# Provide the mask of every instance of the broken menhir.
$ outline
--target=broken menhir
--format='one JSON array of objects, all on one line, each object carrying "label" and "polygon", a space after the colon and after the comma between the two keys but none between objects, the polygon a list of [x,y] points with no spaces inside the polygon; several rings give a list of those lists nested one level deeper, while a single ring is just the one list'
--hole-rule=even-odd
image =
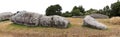
[{"label": "broken menhir", "polygon": [[54,26],[55,27],[63,28],[67,28],[68,26],[69,24],[70,26],[70,22],[66,19],[65,18],[60,16],[55,15],[53,16],[52,17],[52,23]]},{"label": "broken menhir", "polygon": [[14,15],[13,17],[12,15],[11,21],[18,24],[22,24],[28,26],[43,26],[52,27],[63,28],[67,28],[70,23],[68,20],[63,17],[55,15],[53,16],[45,16],[35,13],[24,11],[19,11],[15,14]]},{"label": "broken menhir", "polygon": [[100,23],[90,16],[88,15],[84,18],[83,22],[84,20],[83,26],[86,26],[99,29],[103,30],[107,29],[107,26],[101,23]]},{"label": "broken menhir", "polygon": [[39,22],[38,19],[39,21],[39,19],[42,15],[30,12],[24,11],[19,11],[19,12],[15,14],[15,15],[11,17],[11,21],[18,24],[22,24],[28,26],[38,26]]},{"label": "broken menhir", "polygon": [[63,17],[55,15],[51,16],[42,16],[39,21],[39,25],[42,26],[44,26],[55,27],[60,28],[67,28],[70,23],[68,20]]}]

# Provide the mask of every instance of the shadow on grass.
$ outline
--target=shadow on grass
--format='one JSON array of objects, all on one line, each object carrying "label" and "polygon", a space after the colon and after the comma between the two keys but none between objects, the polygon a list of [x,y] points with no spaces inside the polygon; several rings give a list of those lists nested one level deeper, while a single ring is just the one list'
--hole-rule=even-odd
[{"label": "shadow on grass", "polygon": [[6,19],[4,20],[0,20],[0,22],[8,21],[10,19]]},{"label": "shadow on grass", "polygon": [[[92,29],[99,30],[103,30],[89,25],[82,25],[82,27],[90,28]],[[107,30],[109,29],[104,29]]]},{"label": "shadow on grass", "polygon": [[[58,27],[54,27],[42,26],[26,26],[22,24],[12,23],[11,22],[11,26],[17,28],[56,28]],[[71,24],[70,24],[66,27],[68,28],[57,28],[60,29],[66,29],[71,27]]]}]

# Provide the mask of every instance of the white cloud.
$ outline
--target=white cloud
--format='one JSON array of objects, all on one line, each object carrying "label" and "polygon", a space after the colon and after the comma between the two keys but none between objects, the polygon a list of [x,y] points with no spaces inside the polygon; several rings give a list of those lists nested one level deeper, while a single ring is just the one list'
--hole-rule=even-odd
[{"label": "white cloud", "polygon": [[10,12],[14,12],[15,13],[17,11],[25,10],[35,12],[42,14],[45,14],[45,11],[48,6],[56,4],[60,4],[62,6],[63,10],[63,12],[67,11],[71,11],[74,6],[76,5],[77,6],[81,5],[87,10],[91,8],[98,9],[100,9],[107,5],[111,5],[110,4],[115,2],[118,0],[0,0],[0,12],[8,12],[6,11]]}]

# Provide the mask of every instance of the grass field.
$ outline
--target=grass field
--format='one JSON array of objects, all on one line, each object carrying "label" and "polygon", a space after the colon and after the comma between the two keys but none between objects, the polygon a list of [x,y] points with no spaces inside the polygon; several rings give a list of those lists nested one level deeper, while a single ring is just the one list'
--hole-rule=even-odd
[{"label": "grass field", "polygon": [[0,37],[120,37],[120,25],[115,25],[110,23],[109,20],[110,19],[96,19],[100,22],[103,23],[108,26],[108,29],[106,30],[102,30],[94,29],[86,27],[84,27],[82,26],[83,20],[82,18],[66,18],[71,22],[71,26],[70,27],[66,29],[62,29],[50,27],[30,27],[19,25],[15,25],[11,22],[10,21],[6,21],[0,22]]}]

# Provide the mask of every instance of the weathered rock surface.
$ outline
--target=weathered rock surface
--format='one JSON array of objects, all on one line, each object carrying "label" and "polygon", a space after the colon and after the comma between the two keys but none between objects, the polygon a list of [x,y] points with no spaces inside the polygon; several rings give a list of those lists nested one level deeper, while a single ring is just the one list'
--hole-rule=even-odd
[{"label": "weathered rock surface", "polygon": [[107,26],[101,23],[100,23],[90,16],[88,15],[84,18],[84,22],[83,25],[85,26],[89,26],[90,27],[99,29],[103,30],[107,29]]},{"label": "weathered rock surface", "polygon": [[42,26],[51,26],[52,24],[52,19],[51,18],[53,17],[48,16],[44,16],[38,19],[41,19],[37,21],[39,21],[39,25]]},{"label": "weathered rock surface", "polygon": [[38,21],[40,17],[41,17],[43,16],[35,13],[23,11],[19,11],[18,13],[13,16],[12,15],[11,21],[15,23],[22,24],[29,26],[38,26],[39,22],[40,21]]},{"label": "weathered rock surface", "polygon": [[38,14],[30,12],[23,11],[19,11],[15,14],[14,15],[13,17],[12,15],[11,21],[18,24],[22,24],[28,26],[43,26],[52,27],[63,28],[67,28],[70,22],[68,20],[63,17],[55,15],[53,16],[45,16]]},{"label": "weathered rock surface", "polygon": [[10,18],[13,14],[10,12],[2,12],[4,13],[0,13],[0,21],[10,19]]},{"label": "weathered rock surface", "polygon": [[90,14],[91,17],[101,19],[105,19],[109,18],[109,16],[101,14]]},{"label": "weathered rock surface", "polygon": [[67,28],[70,22],[63,17],[55,15],[53,16],[41,16],[43,17],[39,18],[40,20],[39,21],[39,25],[42,26],[44,26],[54,27],[61,28]]},{"label": "weathered rock surface", "polygon": [[68,27],[68,26],[70,23],[68,20],[63,17],[55,15],[53,16],[52,17],[53,25],[60,28],[64,28]]}]

